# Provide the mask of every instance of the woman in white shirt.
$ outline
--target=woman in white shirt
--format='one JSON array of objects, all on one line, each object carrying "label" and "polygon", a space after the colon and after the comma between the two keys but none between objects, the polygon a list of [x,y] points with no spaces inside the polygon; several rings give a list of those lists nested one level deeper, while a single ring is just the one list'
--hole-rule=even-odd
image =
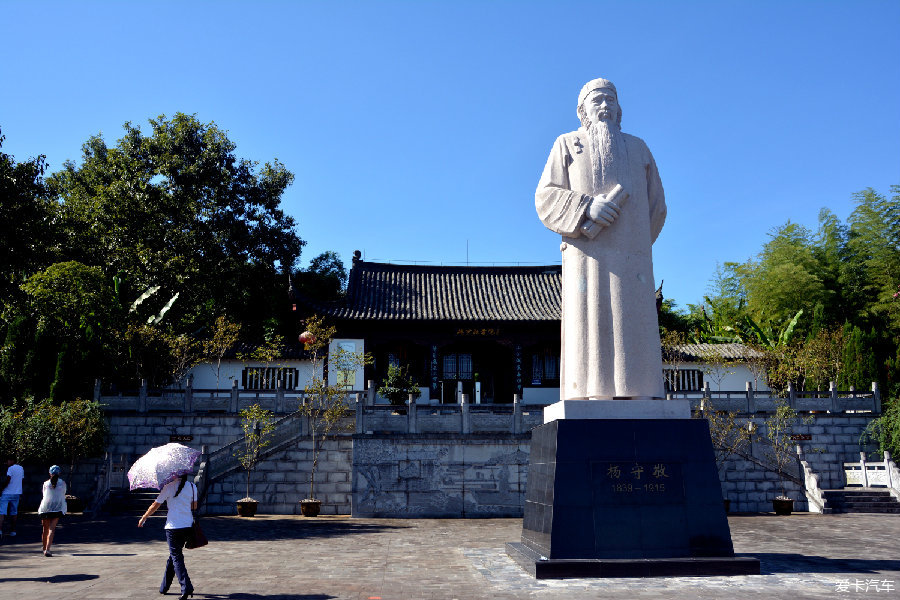
[{"label": "woman in white shirt", "polygon": [[52,557],[50,549],[54,539],[55,530],[59,520],[66,512],[66,483],[58,477],[61,471],[60,466],[54,465],[49,469],[50,479],[44,482],[42,488],[43,496],[38,511],[42,525],[42,551],[45,557]]},{"label": "woman in white shirt", "polygon": [[184,561],[183,548],[191,532],[193,521],[192,510],[197,508],[197,488],[192,482],[188,482],[188,474],[181,477],[165,485],[156,499],[141,518],[137,527],[142,527],[147,519],[165,502],[167,506],[167,516],[165,529],[169,550],[169,555],[159,593],[166,594],[172,582],[173,577],[177,575],[181,588],[180,600],[184,600],[193,595],[194,589],[189,578]]}]

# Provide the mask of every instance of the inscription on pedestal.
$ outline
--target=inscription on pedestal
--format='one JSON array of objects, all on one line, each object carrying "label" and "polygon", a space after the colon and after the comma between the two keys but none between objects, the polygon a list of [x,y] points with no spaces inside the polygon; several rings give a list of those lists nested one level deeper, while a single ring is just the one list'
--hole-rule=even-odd
[{"label": "inscription on pedestal", "polygon": [[684,501],[684,486],[681,463],[655,461],[650,462],[594,462],[591,469],[595,504],[599,505],[627,503],[645,505],[664,504]]}]

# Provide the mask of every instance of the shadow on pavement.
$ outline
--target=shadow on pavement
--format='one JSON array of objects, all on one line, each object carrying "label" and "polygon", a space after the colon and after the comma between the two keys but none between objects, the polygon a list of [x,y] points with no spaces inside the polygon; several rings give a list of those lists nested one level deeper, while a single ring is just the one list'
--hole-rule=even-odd
[{"label": "shadow on pavement", "polygon": [[[211,543],[223,541],[296,540],[339,537],[348,535],[367,534],[391,530],[409,528],[405,525],[363,523],[347,519],[307,519],[295,517],[264,516],[260,518],[245,518],[225,516],[207,516],[200,518],[200,522]],[[99,517],[94,519],[77,514],[64,516],[57,529],[55,540],[56,544],[107,543],[111,545],[122,544],[164,542],[165,516],[152,516],[142,529],[137,527],[139,516],[120,515]],[[36,514],[20,515],[16,538],[4,538],[4,544],[40,543],[40,523]],[[118,555],[111,549],[110,556]]]},{"label": "shadow on pavement", "polygon": [[900,560],[864,559],[835,559],[818,556],[792,553],[736,553],[736,556],[754,557],[759,559],[761,563],[761,574],[794,573],[874,573],[888,571],[900,571]]},{"label": "shadow on pavement", "polygon": [[275,594],[269,595],[261,594],[235,593],[234,594],[222,595],[211,594],[202,596],[204,600],[329,600],[337,597],[335,596],[320,594]]},{"label": "shadow on pavement", "polygon": [[4,578],[0,578],[0,583],[13,582],[20,582],[29,581],[53,583],[60,583],[86,581],[100,578],[99,575],[91,574],[69,574],[65,575],[55,575],[48,577],[38,577],[30,578],[24,577]]}]

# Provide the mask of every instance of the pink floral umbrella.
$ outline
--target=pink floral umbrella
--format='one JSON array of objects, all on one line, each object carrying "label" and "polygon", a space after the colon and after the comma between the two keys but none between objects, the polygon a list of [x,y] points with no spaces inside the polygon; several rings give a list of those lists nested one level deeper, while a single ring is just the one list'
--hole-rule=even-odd
[{"label": "pink floral umbrella", "polygon": [[153,448],[135,462],[127,474],[131,491],[135,489],[153,488],[160,489],[168,483],[180,477],[193,471],[193,466],[202,452],[178,443],[167,443],[169,444]]}]

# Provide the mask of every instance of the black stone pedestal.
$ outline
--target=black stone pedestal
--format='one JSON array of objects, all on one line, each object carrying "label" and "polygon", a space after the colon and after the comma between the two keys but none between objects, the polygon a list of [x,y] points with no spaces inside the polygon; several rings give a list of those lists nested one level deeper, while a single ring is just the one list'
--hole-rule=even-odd
[{"label": "black stone pedestal", "polygon": [[759,561],[748,557],[735,559],[707,422],[700,419],[563,419],[533,429],[521,544],[507,544],[507,553],[536,577],[598,577],[759,574]]}]

